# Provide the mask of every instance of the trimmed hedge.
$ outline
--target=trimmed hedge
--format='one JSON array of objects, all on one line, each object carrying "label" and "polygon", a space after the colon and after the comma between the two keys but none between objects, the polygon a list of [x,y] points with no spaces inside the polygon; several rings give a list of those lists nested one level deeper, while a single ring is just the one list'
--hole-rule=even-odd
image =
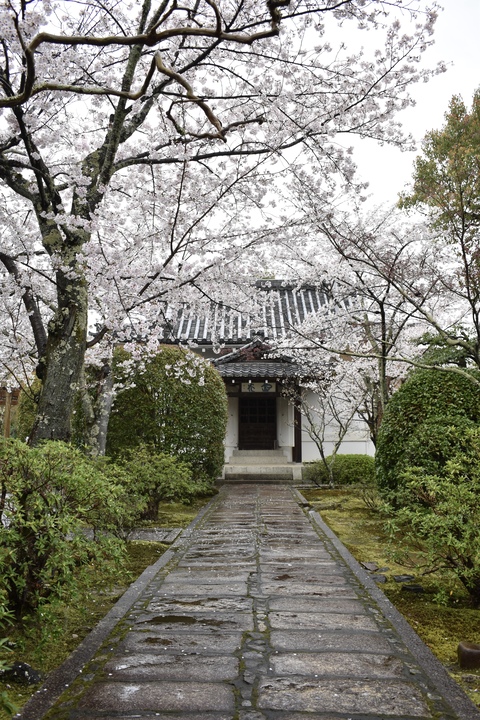
[{"label": "trimmed hedge", "polygon": [[[437,473],[452,456],[462,451],[463,439],[467,431],[480,424],[480,388],[467,378],[453,372],[427,370],[415,371],[399,390],[393,395],[386,409],[377,440],[376,457],[376,471],[379,488],[387,492],[396,489],[402,472],[411,466],[422,467],[429,473]],[[471,369],[470,373],[480,379],[480,372]]]},{"label": "trimmed hedge", "polygon": [[[332,468],[334,484],[343,485],[363,483],[373,483],[375,475],[375,463],[374,458],[368,455],[360,454],[337,454],[333,459],[331,455],[325,459],[329,465],[333,462]],[[304,465],[303,478],[305,481],[314,483],[318,485],[330,484],[330,477],[326,467],[323,461],[319,460]]]},{"label": "trimmed hedge", "polygon": [[[115,399],[110,418],[107,439],[107,454],[116,458],[127,449],[147,444],[157,453],[163,453],[177,458],[179,462],[189,464],[195,479],[215,479],[220,475],[224,460],[224,442],[227,418],[227,398],[223,380],[210,363],[199,356],[175,346],[162,346],[159,353],[145,364],[144,369],[135,371],[124,378],[117,369],[116,380],[126,379],[133,386],[118,393]],[[122,351],[117,354],[118,358],[129,358],[126,352]]]}]

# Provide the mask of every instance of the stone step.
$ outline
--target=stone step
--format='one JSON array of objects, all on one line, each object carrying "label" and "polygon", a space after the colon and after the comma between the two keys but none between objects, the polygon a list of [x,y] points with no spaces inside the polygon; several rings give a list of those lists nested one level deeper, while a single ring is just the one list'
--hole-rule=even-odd
[{"label": "stone step", "polygon": [[274,456],[268,457],[260,456],[254,455],[256,456],[240,457],[231,457],[228,464],[233,466],[244,465],[260,466],[267,465],[284,465],[288,462],[286,457],[284,455],[280,456]]},{"label": "stone step", "polygon": [[258,466],[266,464],[266,465],[279,464],[284,465],[288,462],[285,455],[281,449],[269,450],[239,450],[235,449],[229,461],[229,465],[253,465]]},{"label": "stone step", "polygon": [[218,485],[251,484],[270,484],[274,485],[278,484],[289,485],[300,485],[302,484],[301,480],[285,475],[277,476],[279,475],[238,474],[240,475],[227,475],[218,481]]},{"label": "stone step", "polygon": [[225,480],[238,481],[243,481],[247,478],[256,478],[260,481],[271,480],[292,480],[299,481],[302,477],[302,468],[301,464],[289,464],[285,463],[281,464],[271,464],[264,463],[260,465],[242,464],[226,464],[224,467],[224,476]]},{"label": "stone step", "polygon": [[283,450],[281,449],[259,450],[261,449],[251,450],[244,450],[234,449],[232,455],[238,457],[248,457],[252,455],[264,457],[272,457],[276,456],[285,457]]},{"label": "stone step", "polygon": [[240,473],[249,474],[268,474],[287,475],[292,474],[292,465],[288,465],[283,463],[269,464],[262,463],[261,465],[255,465],[248,463],[239,463],[237,464],[228,464],[224,466],[225,470],[225,474],[236,474]]}]

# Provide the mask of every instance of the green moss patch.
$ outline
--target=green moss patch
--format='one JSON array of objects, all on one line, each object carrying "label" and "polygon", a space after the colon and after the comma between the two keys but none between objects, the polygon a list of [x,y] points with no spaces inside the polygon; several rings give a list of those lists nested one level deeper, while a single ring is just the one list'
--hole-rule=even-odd
[{"label": "green moss patch", "polygon": [[200,510],[211,498],[198,498],[188,505],[180,503],[170,502],[160,503],[159,507],[158,520],[155,525],[165,528],[185,528],[193,521]]},{"label": "green moss patch", "polygon": [[[387,582],[381,585],[381,589],[463,689],[475,704],[480,705],[480,671],[461,670],[457,662],[457,648],[460,641],[480,643],[480,610],[470,607],[468,596],[461,586],[453,581],[449,584],[432,574],[422,577],[410,567],[406,568],[392,561],[387,549],[387,537],[383,530],[383,520],[381,515],[367,508],[355,490],[345,488],[332,490],[326,489],[316,489],[301,491],[356,559],[360,562],[375,562],[387,578]],[[395,582],[392,576],[406,573],[415,575],[415,581],[424,587],[425,593],[412,593],[401,589],[403,584]]]}]

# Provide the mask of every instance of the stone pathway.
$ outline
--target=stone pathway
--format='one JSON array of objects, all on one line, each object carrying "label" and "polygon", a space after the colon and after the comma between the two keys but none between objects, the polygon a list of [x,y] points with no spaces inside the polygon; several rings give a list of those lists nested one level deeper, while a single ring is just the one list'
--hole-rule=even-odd
[{"label": "stone pathway", "polygon": [[368,575],[356,564],[316,514],[300,507],[296,491],[281,485],[242,485],[223,487],[191,532],[185,531],[137,589],[106,622],[103,644],[101,633],[85,641],[76,662],[88,660],[75,680],[72,675],[75,662],[56,675],[54,685],[46,686],[27,705],[20,717],[29,720],[45,717],[49,697],[66,690],[47,716],[53,720],[140,718],[148,720],[376,720],[478,720],[480,714],[385,599]]}]

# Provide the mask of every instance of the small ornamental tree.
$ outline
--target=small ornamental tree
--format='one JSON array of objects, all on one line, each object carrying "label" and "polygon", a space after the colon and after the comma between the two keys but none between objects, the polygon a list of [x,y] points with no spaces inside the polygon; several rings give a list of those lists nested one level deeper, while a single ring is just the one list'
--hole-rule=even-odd
[{"label": "small ornamental tree", "polygon": [[[395,491],[403,483],[402,474],[411,466],[424,468],[426,472],[441,472],[446,462],[462,449],[463,438],[466,432],[480,423],[480,392],[477,385],[464,376],[448,371],[421,370],[413,373],[404,384],[393,396],[388,404],[378,437],[376,457],[376,469],[379,486],[384,492]],[[478,370],[464,371],[474,377],[480,376]]]},{"label": "small ornamental tree", "polygon": [[227,399],[223,381],[215,369],[199,356],[176,346],[162,346],[158,354],[146,362],[143,368],[138,367],[129,377],[121,369],[117,371],[118,380],[128,381],[130,386],[117,394],[111,413],[107,441],[107,453],[117,457],[124,449],[144,444],[151,446],[155,451],[176,457],[180,461],[189,465],[197,478],[215,479],[220,474],[224,459],[224,441],[227,418]]},{"label": "small ornamental tree", "polygon": [[190,466],[167,454],[155,452],[153,447],[142,445],[125,451],[119,460],[118,465],[125,474],[127,480],[125,487],[133,502],[140,510],[139,516],[141,520],[157,520],[160,502],[180,502],[188,504],[201,494],[211,494],[212,490],[211,484],[194,478]]},{"label": "small ornamental tree", "polygon": [[451,456],[437,472],[431,472],[422,467],[408,467],[400,476],[400,485],[397,495],[398,507],[387,525],[394,545],[396,559],[406,565],[412,565],[426,573],[437,572],[448,577],[453,576],[464,585],[475,607],[480,606],[480,427],[463,429],[459,436],[460,449],[453,449]]}]

